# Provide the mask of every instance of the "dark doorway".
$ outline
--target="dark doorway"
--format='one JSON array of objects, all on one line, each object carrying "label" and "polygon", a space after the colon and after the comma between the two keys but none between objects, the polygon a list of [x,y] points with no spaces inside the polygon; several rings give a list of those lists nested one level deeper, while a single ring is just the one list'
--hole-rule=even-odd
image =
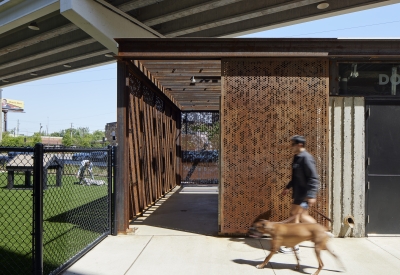
[{"label": "dark doorway", "polygon": [[367,140],[367,227],[367,234],[400,234],[400,202],[399,198],[400,190],[400,105],[396,105],[392,104],[373,104],[367,105],[367,118],[366,122]]}]

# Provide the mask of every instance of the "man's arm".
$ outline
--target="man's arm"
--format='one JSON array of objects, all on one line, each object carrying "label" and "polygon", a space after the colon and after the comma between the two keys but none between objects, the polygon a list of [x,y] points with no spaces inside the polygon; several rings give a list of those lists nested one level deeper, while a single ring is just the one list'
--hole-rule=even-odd
[{"label": "man's arm", "polygon": [[314,159],[310,156],[308,156],[304,158],[304,172],[306,177],[307,183],[307,198],[315,199],[317,195],[317,193],[319,189],[319,183],[318,176]]}]

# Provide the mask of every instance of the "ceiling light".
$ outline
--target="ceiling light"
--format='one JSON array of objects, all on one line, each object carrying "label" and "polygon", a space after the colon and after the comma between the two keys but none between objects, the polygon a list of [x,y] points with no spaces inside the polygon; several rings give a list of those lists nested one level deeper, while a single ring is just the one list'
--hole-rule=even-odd
[{"label": "ceiling light", "polygon": [[27,27],[32,30],[37,30],[35,31],[39,30],[40,30],[40,29],[37,24],[36,22],[33,22]]},{"label": "ceiling light", "polygon": [[321,9],[325,9],[329,7],[329,3],[325,2],[323,2],[319,4],[318,3],[317,8],[323,10]]},{"label": "ceiling light", "polygon": [[68,64],[64,64],[63,66],[67,68],[70,68],[72,66]]},{"label": "ceiling light", "polygon": [[39,75],[35,72],[31,72],[30,75],[32,76],[36,76]]},{"label": "ceiling light", "polygon": [[105,57],[112,58],[114,56],[112,54],[108,53],[109,54],[105,54]]},{"label": "ceiling light", "polygon": [[9,82],[8,80],[4,79],[1,81],[6,83]]},{"label": "ceiling light", "polygon": [[192,84],[196,83],[196,81],[193,75],[191,79],[190,79]]}]

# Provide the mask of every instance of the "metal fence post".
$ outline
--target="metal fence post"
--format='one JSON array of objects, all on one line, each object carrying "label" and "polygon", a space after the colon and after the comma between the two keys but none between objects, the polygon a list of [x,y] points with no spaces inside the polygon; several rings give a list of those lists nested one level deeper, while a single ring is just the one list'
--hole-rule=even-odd
[{"label": "metal fence post", "polygon": [[114,184],[112,192],[112,212],[113,216],[112,227],[112,235],[116,236],[117,234],[117,223],[116,204],[115,206],[116,198],[115,186],[117,175],[116,176],[117,164],[117,148],[118,147],[114,146],[112,148],[113,165],[113,169],[112,173],[113,177],[113,184]]},{"label": "metal fence post", "polygon": [[113,187],[112,189],[113,180],[113,176],[112,171],[113,173],[112,164],[112,156],[113,158],[112,153],[113,149],[111,145],[108,145],[107,158],[107,164],[108,184],[108,213],[109,229],[109,233],[112,234],[113,228],[112,214],[113,204],[112,193]]},{"label": "metal fence post", "polygon": [[33,255],[33,264],[34,268],[33,275],[43,275],[43,159],[44,155],[43,144],[37,143],[34,148],[34,169],[33,194],[34,220],[33,224],[34,228],[33,233],[33,244],[34,248]]}]

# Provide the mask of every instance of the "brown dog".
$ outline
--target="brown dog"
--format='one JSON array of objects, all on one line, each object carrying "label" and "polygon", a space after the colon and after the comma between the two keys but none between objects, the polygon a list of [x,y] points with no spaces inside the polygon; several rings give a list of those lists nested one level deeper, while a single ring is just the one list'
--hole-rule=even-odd
[{"label": "brown dog", "polygon": [[[344,269],[340,259],[331,251],[327,248],[327,243],[330,238],[326,232],[326,228],[319,224],[315,223],[282,223],[272,222],[265,220],[261,220],[253,224],[255,225],[249,230],[250,235],[254,237],[260,237],[266,234],[270,235],[272,239],[271,244],[271,251],[262,264],[257,265],[257,268],[261,269],[265,267],[276,252],[280,246],[284,246],[294,248],[294,246],[304,241],[313,241],[315,244],[315,250],[319,265],[318,269],[313,275],[318,275],[323,267],[323,263],[320,257],[321,250],[326,250],[335,257],[339,264]],[[299,259],[297,253],[294,253],[297,261],[296,270],[300,269]]]}]

